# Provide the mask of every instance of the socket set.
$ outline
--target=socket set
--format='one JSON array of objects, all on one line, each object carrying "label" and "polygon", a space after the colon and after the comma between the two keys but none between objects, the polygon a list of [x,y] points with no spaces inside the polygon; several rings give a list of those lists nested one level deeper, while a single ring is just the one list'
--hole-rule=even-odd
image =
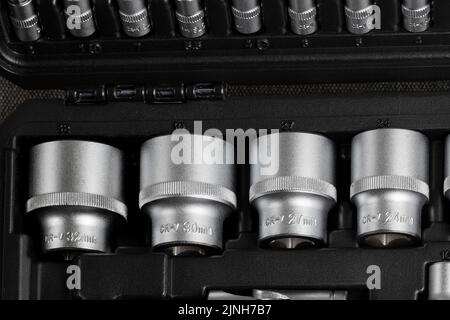
[{"label": "socket set", "polygon": [[[2,219],[2,299],[128,299],[267,300],[357,300],[403,299],[420,300],[450,299],[450,226],[448,197],[450,169],[450,119],[446,107],[450,101],[448,93],[439,93],[335,96],[227,96],[225,100],[203,100],[149,105],[142,102],[111,102],[104,105],[65,105],[63,100],[31,100],[20,107],[1,127],[2,163],[1,181],[4,188]],[[66,269],[71,266],[80,267],[81,287],[68,289]],[[245,133],[246,140],[225,138],[231,129]],[[379,273],[379,281],[370,286],[372,272]],[[338,116],[329,107],[330,103],[341,112]]]},{"label": "socket set", "polygon": [[61,99],[28,100],[0,125],[0,298],[7,300],[52,300],[141,299],[174,301],[241,300],[450,300],[450,131],[449,96],[450,1],[444,0],[70,0],[0,0],[0,75],[27,89],[63,89]]},{"label": "socket set", "polygon": [[[242,84],[269,79],[274,83],[323,82],[340,82],[343,75],[348,81],[445,80],[448,68],[445,53],[450,45],[450,24],[446,12],[450,11],[448,0],[247,0],[243,1],[221,0],[67,0],[55,1],[33,0],[2,0],[0,4],[3,69],[11,70],[3,75],[26,88],[39,88],[44,82],[50,88],[66,88],[74,85],[91,87],[105,85],[103,79],[110,79],[108,85],[120,83],[135,83],[135,75],[148,84],[173,84],[176,78],[178,82],[199,83],[212,81],[204,70],[217,70],[215,80]],[[32,73],[34,80],[26,80],[16,75],[25,72]],[[108,65],[96,63],[100,60],[108,61]],[[67,70],[73,71],[69,81]]]}]

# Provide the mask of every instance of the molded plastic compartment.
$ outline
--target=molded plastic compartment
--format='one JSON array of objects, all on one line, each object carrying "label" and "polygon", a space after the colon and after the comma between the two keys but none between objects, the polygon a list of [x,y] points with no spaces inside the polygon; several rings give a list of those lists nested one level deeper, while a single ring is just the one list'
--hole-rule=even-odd
[{"label": "molded plastic compartment", "polygon": [[[449,205],[442,195],[444,141],[450,130],[449,95],[445,93],[425,94],[409,94],[383,95],[337,95],[300,97],[296,96],[230,97],[223,101],[194,101],[181,104],[146,104],[139,102],[119,102],[102,105],[68,106],[57,100],[28,102],[19,108],[0,129],[1,157],[1,184],[4,188],[1,217],[2,221],[2,299],[118,299],[142,298],[161,299],[184,298],[205,299],[208,290],[216,289],[232,292],[254,289],[325,289],[349,290],[356,299],[426,299],[426,266],[447,256],[450,249]],[[275,129],[323,133],[332,139],[338,147],[338,204],[329,215],[329,243],[323,248],[291,251],[260,249],[257,242],[257,214],[248,205],[248,166],[239,165],[239,208],[225,224],[225,252],[211,257],[170,257],[160,253],[153,253],[148,246],[148,223],[137,207],[139,150],[141,143],[151,137],[168,133],[181,126],[193,131],[195,120],[203,120],[203,129]],[[117,248],[113,254],[83,254],[74,262],[82,268],[82,286],[80,291],[70,291],[65,288],[67,263],[40,255],[32,223],[24,214],[27,189],[28,152],[31,146],[43,141],[80,138],[109,143],[124,150],[126,154],[127,202],[130,211],[128,223],[122,226],[116,240]],[[431,201],[423,210],[423,240],[418,246],[401,249],[374,249],[358,247],[355,238],[355,211],[348,198],[350,179],[350,140],[356,133],[379,127],[397,127],[421,130],[432,140],[430,174]],[[368,291],[366,287],[367,267],[374,264],[380,266],[383,276],[382,290]]]}]

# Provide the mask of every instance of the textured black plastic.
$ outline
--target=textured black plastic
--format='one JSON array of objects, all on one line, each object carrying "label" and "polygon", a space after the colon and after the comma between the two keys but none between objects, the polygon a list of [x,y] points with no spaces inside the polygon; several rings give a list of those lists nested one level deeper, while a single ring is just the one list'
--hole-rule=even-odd
[{"label": "textured black plastic", "polygon": [[55,40],[64,40],[66,37],[65,27],[66,27],[64,15],[61,8],[59,1],[55,0],[36,0],[36,8],[39,12],[40,20],[44,31],[46,36],[50,39]]},{"label": "textured black plastic", "polygon": [[208,19],[209,31],[212,35],[217,36],[228,36],[232,33],[233,19],[231,12],[231,6],[227,0],[210,0],[205,2],[205,7],[207,14]]},{"label": "textured black plastic", "polygon": [[[238,293],[252,288],[273,289],[336,289],[349,290],[357,299],[426,299],[427,265],[450,256],[449,205],[442,195],[444,141],[450,130],[450,94],[441,93],[358,94],[307,96],[265,96],[229,97],[225,100],[191,101],[174,104],[145,104],[141,102],[115,102],[104,105],[65,105],[62,100],[32,100],[18,108],[0,129],[1,161],[0,181],[3,192],[1,196],[1,236],[2,256],[1,299],[128,299],[132,298],[177,299],[186,298],[205,299],[208,290],[215,289]],[[197,258],[181,257],[171,258],[161,253],[153,253],[148,247],[148,222],[139,211],[137,203],[139,150],[141,143],[150,137],[169,133],[175,128],[184,127],[193,131],[194,120],[203,120],[203,129],[216,128],[223,130],[230,128],[263,128],[324,133],[336,143],[338,151],[338,205],[330,214],[328,246],[320,249],[290,251],[258,249],[257,240],[257,215],[248,204],[248,166],[239,165],[239,209],[226,223],[224,231],[225,253],[211,257]],[[24,214],[27,189],[28,150],[31,146],[42,141],[77,138],[109,143],[123,149],[126,155],[127,189],[126,202],[130,209],[129,222],[120,228],[116,240],[117,249],[111,254],[84,254],[74,262],[80,266],[82,273],[82,290],[70,291],[65,288],[67,263],[40,255],[33,224]],[[355,208],[349,203],[350,167],[350,141],[355,134],[364,130],[384,127],[395,127],[421,130],[432,141],[430,173],[431,202],[423,210],[423,241],[415,247],[400,249],[372,249],[359,247],[355,239]],[[380,266],[382,271],[382,290],[369,291],[366,287],[367,267],[373,264]]]},{"label": "textured black plastic", "polygon": [[96,15],[96,19],[98,31],[99,35],[106,38],[119,38],[121,35],[122,27],[115,2],[112,0],[93,0],[93,5]]},{"label": "textured black plastic", "polygon": [[288,22],[287,9],[286,2],[282,0],[262,0],[261,4],[263,9],[263,19],[265,27],[265,31],[269,34],[285,34],[287,31]]},{"label": "textured black plastic", "polygon": [[385,0],[376,0],[375,2],[380,8],[382,13],[381,18],[382,32],[394,32],[399,31],[402,27],[403,22],[401,10],[401,4],[399,1]]},{"label": "textured black plastic", "polygon": [[156,36],[165,37],[171,37],[175,36],[176,30],[176,22],[174,12],[174,8],[170,0],[152,0],[150,4],[150,10]]},{"label": "textured black plastic", "polygon": [[344,2],[340,0],[317,0],[319,11],[319,21],[320,27],[323,32],[330,33],[339,33],[344,30],[345,22],[344,6]]},{"label": "textured black plastic", "polygon": [[434,0],[433,2],[432,13],[434,21],[434,27],[438,30],[445,30],[449,28],[450,28],[450,20],[446,14],[450,9],[450,5],[449,1],[443,0]]}]

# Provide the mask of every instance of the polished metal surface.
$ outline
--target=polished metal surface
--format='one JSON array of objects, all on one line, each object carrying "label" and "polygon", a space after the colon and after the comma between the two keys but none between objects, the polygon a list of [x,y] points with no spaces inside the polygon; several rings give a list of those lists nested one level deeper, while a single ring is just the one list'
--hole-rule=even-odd
[{"label": "polished metal surface", "polygon": [[74,252],[84,252],[88,251],[97,252],[112,252],[112,247],[114,227],[117,217],[108,211],[83,206],[69,205],[61,205],[44,208],[35,212],[41,227],[43,238],[43,251],[46,253],[55,252],[59,252],[63,254],[70,254]]},{"label": "polished metal surface", "polygon": [[206,33],[205,13],[200,0],[176,0],[176,16],[182,36],[189,38],[195,38],[200,37]]},{"label": "polished metal surface", "polygon": [[73,36],[82,38],[90,36],[95,33],[96,29],[94,15],[93,11],[91,7],[90,0],[64,0],[64,9],[67,21],[67,27],[69,31]]},{"label": "polished metal surface", "polygon": [[220,301],[233,300],[258,300],[252,295],[247,295],[249,296],[238,294],[230,293],[225,291],[219,290],[212,290],[208,292],[207,300],[216,300]]},{"label": "polished metal surface", "polygon": [[445,177],[443,186],[444,196],[448,199],[450,199],[450,135],[446,137],[445,156],[445,165],[444,163],[445,171]]},{"label": "polished metal surface", "polygon": [[[273,248],[299,248],[327,242],[327,221],[328,211],[336,204],[337,194],[335,183],[335,148],[332,141],[321,135],[305,133],[290,133],[286,132],[262,136],[250,143],[250,157],[251,161],[250,182],[250,201],[259,214],[259,237],[263,246],[267,245]],[[272,161],[278,161],[279,165],[278,170],[269,174],[262,173],[264,167],[261,155],[265,148],[270,151]]]},{"label": "polished metal surface", "polygon": [[288,237],[286,238],[282,237],[282,238],[271,240],[268,242],[269,247],[276,249],[296,249],[314,247],[316,243],[312,240],[310,240],[306,238],[294,238]]},{"label": "polished metal surface", "polygon": [[431,264],[429,268],[428,287],[428,300],[450,300],[450,261],[443,261]]},{"label": "polished metal surface", "polygon": [[20,41],[34,41],[38,40],[41,36],[41,28],[39,23],[39,19],[34,7],[34,4],[32,0],[8,0],[10,16],[10,19],[15,33],[17,37]]},{"label": "polished metal surface", "polygon": [[[178,136],[170,135],[150,139],[142,146],[141,153],[140,207],[145,214],[149,215],[152,221],[152,246],[175,255],[188,253],[207,254],[210,249],[221,249],[223,244],[222,234],[223,222],[236,207],[237,203],[235,191],[235,169],[233,164],[227,164],[226,159],[234,159],[234,146],[221,139],[198,135],[183,134]],[[207,157],[212,149],[223,154],[219,162]],[[185,156],[182,160],[173,158],[179,155]]]},{"label": "polished metal surface", "polygon": [[170,247],[169,247],[164,251],[168,254],[172,256],[204,256],[208,253],[207,252],[204,248],[198,246],[192,245],[178,245]]},{"label": "polished metal surface", "polygon": [[348,291],[330,290],[256,290],[252,290],[251,295],[234,294],[218,290],[213,290],[208,293],[208,300],[282,300],[344,300],[348,300]]},{"label": "polished metal surface", "polygon": [[232,11],[234,18],[235,27],[237,31],[243,34],[252,34],[257,32],[261,30],[262,26],[262,15],[260,3],[260,0],[232,0]]},{"label": "polished metal surface", "polygon": [[291,23],[291,28],[293,32],[299,35],[306,35],[311,34],[317,31],[318,27],[317,19],[317,15],[316,0],[289,0],[289,5],[288,10]]},{"label": "polished metal surface", "polygon": [[253,290],[253,296],[258,300],[347,300],[348,292],[346,291],[319,290],[318,290]]},{"label": "polished metal surface", "polygon": [[431,18],[431,9],[430,0],[403,0],[402,11],[403,15],[404,27],[407,31],[415,33],[418,32],[423,32],[429,29]]},{"label": "polished metal surface", "polygon": [[150,18],[147,5],[145,0],[118,0],[119,9],[119,13],[122,23],[124,31],[128,36],[133,37],[142,37],[148,34],[151,29],[151,25]]},{"label": "polished metal surface", "polygon": [[43,252],[60,251],[93,251],[106,252],[111,250],[111,236],[115,220],[126,220],[127,210],[123,196],[123,156],[120,150],[108,145],[86,141],[69,140],[43,143],[35,146],[31,149],[30,162],[29,196],[26,206],[26,212],[37,220],[40,226],[43,239]]},{"label": "polished metal surface", "polygon": [[364,34],[369,32],[374,29],[374,9],[372,0],[346,0],[345,12],[346,16],[347,27],[348,31],[354,34]]},{"label": "polished metal surface", "polygon": [[429,195],[428,177],[429,171],[429,146],[428,139],[422,134],[415,131],[400,129],[377,129],[359,134],[352,140],[352,160],[351,164],[352,182],[350,189],[350,195],[357,208],[358,216],[358,235],[361,242],[371,246],[380,247],[394,247],[409,245],[420,239],[421,235],[421,214],[424,204],[428,201]]}]

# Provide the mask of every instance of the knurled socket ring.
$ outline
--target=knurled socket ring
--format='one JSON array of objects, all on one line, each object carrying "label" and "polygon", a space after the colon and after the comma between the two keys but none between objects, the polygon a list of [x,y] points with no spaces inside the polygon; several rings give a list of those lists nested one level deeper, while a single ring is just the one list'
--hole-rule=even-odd
[{"label": "knurled socket ring", "polygon": [[12,24],[17,28],[24,29],[32,28],[38,24],[38,19],[37,15],[33,15],[33,16],[25,20],[17,19],[13,17],[11,17]]},{"label": "knurled socket ring", "polygon": [[361,10],[357,11],[352,10],[347,7],[345,7],[346,16],[350,19],[355,20],[363,20],[367,19],[372,15],[373,11],[373,6],[368,6],[368,7]]},{"label": "knurled socket ring", "polygon": [[187,24],[194,24],[200,22],[204,19],[204,11],[202,10],[197,13],[191,16],[185,16],[177,12],[176,13],[177,19],[180,23]]},{"label": "knurled socket ring", "polygon": [[315,194],[333,199],[335,202],[337,199],[337,190],[333,185],[325,181],[316,178],[292,176],[280,176],[271,178],[258,182],[251,186],[249,198],[251,202],[260,197],[270,194],[280,192],[301,192]]},{"label": "knurled socket ring", "polygon": [[431,13],[431,9],[430,5],[417,9],[412,9],[405,7],[407,6],[402,5],[402,12],[405,18],[414,19],[420,19],[429,17],[430,11]]},{"label": "knurled socket ring", "polygon": [[260,6],[258,6],[248,11],[241,11],[234,7],[232,7],[232,11],[235,18],[238,19],[251,20],[256,18],[261,15],[261,10]]},{"label": "knurled socket ring", "polygon": [[121,11],[119,11],[120,17],[123,22],[128,23],[138,23],[148,18],[148,13],[146,9],[144,9],[139,12],[131,15],[126,14]]},{"label": "knurled socket ring", "polygon": [[317,15],[317,11],[315,7],[309,10],[301,12],[298,12],[290,8],[288,9],[290,18],[296,21],[307,23],[308,22],[311,20],[315,19],[315,18]]},{"label": "knurled socket ring", "polygon": [[43,208],[61,206],[67,207],[68,206],[77,206],[97,208],[110,211],[118,214],[122,216],[126,219],[127,217],[127,208],[125,204],[118,200],[108,197],[100,195],[80,192],[54,192],[56,193],[51,193],[34,196],[27,201],[26,206],[26,213]]},{"label": "knurled socket ring", "polygon": [[208,199],[222,203],[235,208],[237,207],[237,197],[234,192],[223,186],[200,182],[190,181],[172,181],[168,182],[164,182],[148,186],[141,191],[139,195],[139,205],[141,209],[148,203],[158,200],[175,197],[192,197]]},{"label": "knurled socket ring", "polygon": [[427,183],[423,181],[413,177],[401,176],[389,175],[384,176],[376,176],[366,177],[356,181],[351,185],[350,190],[350,197],[353,198],[357,194],[367,191],[389,189],[410,191],[418,193],[424,195],[428,200],[429,196],[429,187]]},{"label": "knurled socket ring", "polygon": [[91,20],[93,20],[93,14],[92,10],[87,10],[87,11],[79,15],[67,14],[66,12],[66,16],[71,18],[78,22],[78,19],[81,23],[85,23]]}]

